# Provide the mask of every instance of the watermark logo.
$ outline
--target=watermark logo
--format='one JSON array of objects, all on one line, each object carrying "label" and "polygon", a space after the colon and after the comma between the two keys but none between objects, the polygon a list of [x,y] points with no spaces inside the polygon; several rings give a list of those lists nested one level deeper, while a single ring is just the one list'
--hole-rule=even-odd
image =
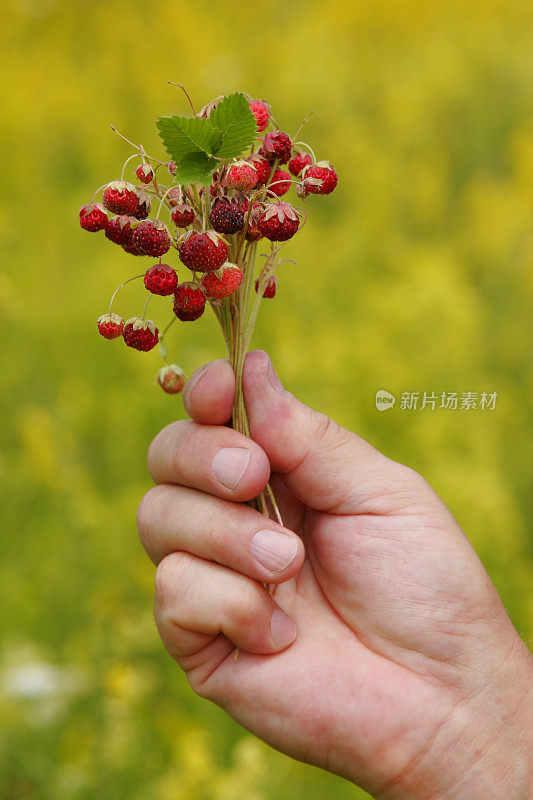
[{"label": "watermark logo", "polygon": [[[495,392],[475,392],[471,391],[461,392],[454,391],[450,392],[402,391],[399,398],[398,409],[402,411],[417,411],[425,409],[433,410],[440,409],[448,411],[462,410],[467,411],[477,410],[482,411],[494,411],[499,394]],[[377,410],[384,411],[391,409],[395,406],[396,398],[393,394],[381,388],[375,395],[375,405]]]},{"label": "watermark logo", "polygon": [[377,410],[381,411],[385,411],[393,408],[395,404],[396,400],[395,396],[389,392],[383,389],[381,389],[376,392],[375,399],[375,403]]}]

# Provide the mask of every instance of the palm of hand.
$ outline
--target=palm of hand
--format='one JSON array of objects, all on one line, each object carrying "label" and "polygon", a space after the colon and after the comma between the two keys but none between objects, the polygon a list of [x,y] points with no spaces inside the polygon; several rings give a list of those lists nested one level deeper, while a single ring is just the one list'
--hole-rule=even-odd
[{"label": "palm of hand", "polygon": [[[456,673],[454,659],[460,657],[461,639],[471,621],[480,615],[472,603],[472,560],[477,556],[464,547],[464,538],[444,505],[434,496],[435,508],[412,508],[409,497],[385,497],[369,502],[369,514],[327,514],[304,507],[280,486],[284,520],[303,537],[307,557],[298,575],[275,588],[274,598],[296,623],[299,631],[294,645],[279,654],[263,656],[240,652],[237,659],[228,654],[202,683],[200,693],[215,700],[231,715],[266,741],[295,757],[344,775],[349,762],[351,778],[381,795],[422,758],[453,710]],[[454,575],[448,572],[448,563],[454,564]],[[194,671],[188,675],[194,686]],[[220,659],[218,647],[212,654]]]}]

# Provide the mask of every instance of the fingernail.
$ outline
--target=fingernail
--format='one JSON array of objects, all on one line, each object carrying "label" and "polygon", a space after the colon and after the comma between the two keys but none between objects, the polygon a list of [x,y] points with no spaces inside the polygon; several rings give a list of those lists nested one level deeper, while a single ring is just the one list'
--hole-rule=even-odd
[{"label": "fingernail", "polygon": [[261,565],[271,572],[278,572],[289,566],[294,559],[298,548],[295,539],[286,534],[271,530],[261,530],[254,535],[251,544],[251,553]]},{"label": "fingernail", "polygon": [[293,642],[296,637],[297,631],[295,624],[284,612],[279,609],[275,609],[271,618],[271,631],[272,637],[277,647],[285,647]]},{"label": "fingernail", "polygon": [[195,372],[187,382],[185,388],[183,392],[183,401],[186,406],[189,402],[190,398],[192,392],[211,365],[211,363],[207,363],[200,368],[195,371]]},{"label": "fingernail", "polygon": [[245,472],[249,462],[251,454],[250,449],[237,447],[239,448],[222,448],[215,456],[212,463],[212,469],[214,474],[218,481],[228,488],[233,490],[242,478]]},{"label": "fingernail", "polygon": [[269,382],[276,392],[281,394],[285,394],[285,390],[273,366],[271,361],[270,361],[267,373],[267,377]]}]

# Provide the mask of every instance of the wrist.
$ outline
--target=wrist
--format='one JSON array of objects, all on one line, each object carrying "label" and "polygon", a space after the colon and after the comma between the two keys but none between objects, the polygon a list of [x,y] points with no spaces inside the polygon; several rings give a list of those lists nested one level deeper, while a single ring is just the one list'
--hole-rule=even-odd
[{"label": "wrist", "polygon": [[475,674],[476,688],[469,687],[454,705],[425,753],[403,772],[397,784],[381,796],[383,800],[494,800],[533,800],[533,659],[513,629],[505,657],[499,648],[499,663],[494,665],[489,676],[484,670]]},{"label": "wrist", "polygon": [[[533,800],[533,699],[530,689],[532,677],[531,664],[522,655],[519,660],[523,672],[498,686],[491,686],[458,709],[451,728],[445,767],[453,763],[454,767],[450,771],[451,783],[443,789],[437,800],[502,800]],[[519,663],[515,662],[509,672],[514,674]]]}]

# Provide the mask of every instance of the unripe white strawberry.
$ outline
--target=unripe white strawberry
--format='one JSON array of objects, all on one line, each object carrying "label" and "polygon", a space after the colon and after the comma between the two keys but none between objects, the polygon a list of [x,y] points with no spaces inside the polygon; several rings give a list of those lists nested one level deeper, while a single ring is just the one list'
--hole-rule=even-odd
[{"label": "unripe white strawberry", "polygon": [[186,379],[184,371],[178,365],[172,364],[162,367],[158,372],[156,378],[157,383],[166,393],[173,394],[181,393],[186,383]]}]

